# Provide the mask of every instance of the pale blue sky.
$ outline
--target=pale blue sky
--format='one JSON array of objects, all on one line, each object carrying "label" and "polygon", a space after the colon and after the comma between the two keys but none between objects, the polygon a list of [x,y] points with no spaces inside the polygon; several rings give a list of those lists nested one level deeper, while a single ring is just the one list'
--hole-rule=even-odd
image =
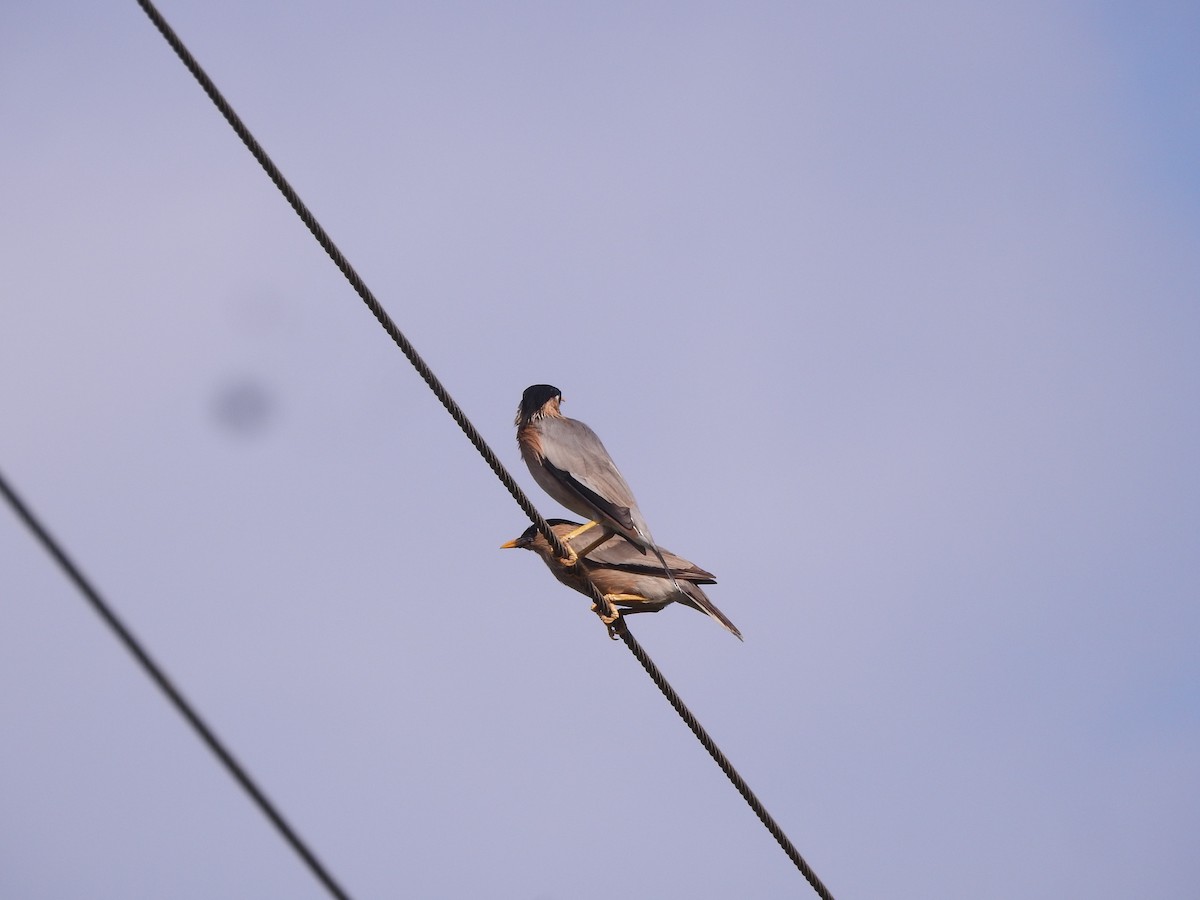
[{"label": "pale blue sky", "polygon": [[[604,4],[270,4],[243,1],[161,7],[362,275],[547,515],[562,514],[519,466],[510,420],[524,386],[548,380],[606,441],[661,543],[718,574],[710,596],[747,636],[744,644],[685,608],[633,619],[635,633],[838,898],[1195,897],[1200,818],[1200,426],[1200,61],[1200,15],[1191,4]],[[134,3],[27,5],[0,13],[0,187],[0,466],[355,897],[696,898],[807,896],[810,890],[627,653],[533,556],[497,550],[528,523],[331,265]],[[323,893],[11,516],[0,516],[0,896],[317,897]]]}]

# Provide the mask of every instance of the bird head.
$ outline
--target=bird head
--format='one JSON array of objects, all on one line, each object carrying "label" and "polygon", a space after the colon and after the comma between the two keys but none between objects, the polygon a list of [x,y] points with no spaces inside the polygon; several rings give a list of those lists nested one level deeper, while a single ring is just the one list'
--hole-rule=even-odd
[{"label": "bird head", "polygon": [[516,415],[515,424],[519,425],[532,420],[546,414],[557,415],[559,405],[562,401],[561,391],[556,387],[546,384],[536,384],[525,389]]},{"label": "bird head", "polygon": [[[535,525],[531,525],[520,536],[501,545],[501,549],[526,549],[537,553],[547,559],[551,559],[555,556],[553,550],[546,538]],[[579,524],[568,520],[553,518],[546,521],[560,538],[579,526]]]},{"label": "bird head", "polygon": [[[536,553],[558,581],[575,591],[585,594],[589,594],[587,567],[583,564],[568,566],[558,558],[546,537],[535,526],[531,526],[519,537],[500,546],[504,548],[517,548],[530,550]],[[555,534],[561,540],[573,530],[579,527],[578,523],[560,519],[548,519],[548,523]]]}]

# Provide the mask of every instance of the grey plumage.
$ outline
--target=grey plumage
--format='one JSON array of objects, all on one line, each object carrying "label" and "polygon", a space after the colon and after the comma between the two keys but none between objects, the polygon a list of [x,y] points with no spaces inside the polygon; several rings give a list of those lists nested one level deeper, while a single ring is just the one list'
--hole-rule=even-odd
[{"label": "grey plumage", "polygon": [[539,485],[567,508],[604,526],[605,531],[587,545],[589,549],[608,539],[611,534],[620,535],[644,553],[648,550],[654,553],[671,585],[682,594],[688,593],[678,583],[654,540],[629,487],[597,435],[584,423],[564,417],[560,411],[562,392],[552,385],[538,384],[524,390],[516,418],[517,438],[522,457]]},{"label": "grey plumage", "polygon": [[584,423],[563,416],[559,410],[561,392],[551,385],[535,385],[525,390],[516,420],[518,442],[522,456],[536,482],[554,499],[573,512],[598,522],[642,548],[654,549],[654,540],[640,511],[633,493],[595,432]]}]

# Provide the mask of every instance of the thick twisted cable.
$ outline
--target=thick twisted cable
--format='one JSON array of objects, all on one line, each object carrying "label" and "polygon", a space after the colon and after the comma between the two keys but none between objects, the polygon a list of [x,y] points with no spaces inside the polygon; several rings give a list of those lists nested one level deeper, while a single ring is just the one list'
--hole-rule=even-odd
[{"label": "thick twisted cable", "polygon": [[338,900],[350,900],[348,895],[238,761],[144,648],[116,613],[97,591],[0,473],[0,491],[20,518],[87,599],[95,611],[114,633],[129,652],[240,786],[251,798],[285,840],[300,857],[316,879]]},{"label": "thick twisted cable", "polygon": [[721,769],[736,789],[822,900],[833,900],[832,895],[782,829],[700,723],[687,707],[656,665],[630,632],[624,618],[619,618],[614,626],[614,631],[624,642],[678,714]]},{"label": "thick twisted cable", "polygon": [[[150,0],[138,0],[139,4],[220,112],[380,324],[405,355],[416,370],[529,518],[548,540],[558,557],[565,558],[570,554],[443,385],[395,323],[280,171],[187,48]],[[594,599],[602,610],[608,607],[608,602],[596,591]]]},{"label": "thick twisted cable", "polygon": [[[389,334],[529,518],[546,538],[560,559],[569,556],[564,546],[446,389],[392,320],[357,273],[345,258],[183,43],[149,0],[136,0],[286,199],[385,330]],[[761,802],[701,725],[630,632],[623,618],[617,618],[610,630],[622,639],[666,698],[820,897],[832,900],[832,896]],[[611,604],[583,574],[599,611],[614,612]]]}]

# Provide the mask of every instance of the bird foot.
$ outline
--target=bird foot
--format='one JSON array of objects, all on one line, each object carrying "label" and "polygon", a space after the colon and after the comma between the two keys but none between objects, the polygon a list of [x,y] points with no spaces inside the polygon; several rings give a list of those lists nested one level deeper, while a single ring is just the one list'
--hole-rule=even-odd
[{"label": "bird foot", "polygon": [[597,526],[597,522],[593,520],[576,528],[569,532],[563,535],[561,539],[564,544],[568,544],[571,540],[592,528]]},{"label": "bird foot", "polygon": [[640,594],[626,593],[609,593],[604,596],[610,603],[615,605],[617,602],[621,602],[643,604],[648,602],[648,598]]},{"label": "bird foot", "polygon": [[621,617],[621,612],[613,603],[609,596],[605,595],[606,605],[607,609],[596,603],[592,604],[591,609],[605,625],[607,629],[609,638],[615,641],[618,637],[617,625]]},{"label": "bird foot", "polygon": [[606,626],[612,626],[620,616],[620,611],[612,603],[609,599],[609,612],[603,610],[598,604],[593,603],[590,609],[595,613]]},{"label": "bird foot", "polygon": [[[596,521],[590,521],[561,536],[560,540],[571,553],[571,560],[567,565],[572,565],[580,557],[585,557],[593,551],[611,539],[615,533]],[[578,550],[571,545],[571,541],[595,527],[599,527],[600,531],[599,536]]]},{"label": "bird foot", "polygon": [[597,521],[590,521],[560,536],[559,540],[568,555],[564,557],[559,557],[558,562],[565,568],[569,569],[577,565],[579,558],[594,548],[597,544],[590,545],[581,553],[577,552],[571,545],[572,540],[597,525]]},{"label": "bird foot", "polygon": [[569,544],[573,539],[581,535],[588,530],[599,525],[597,521],[592,521],[577,528],[563,536],[562,540],[565,546],[569,547],[575,557],[586,557],[593,551],[614,537],[615,533],[604,526],[600,526],[599,536],[581,548],[577,549]]}]

